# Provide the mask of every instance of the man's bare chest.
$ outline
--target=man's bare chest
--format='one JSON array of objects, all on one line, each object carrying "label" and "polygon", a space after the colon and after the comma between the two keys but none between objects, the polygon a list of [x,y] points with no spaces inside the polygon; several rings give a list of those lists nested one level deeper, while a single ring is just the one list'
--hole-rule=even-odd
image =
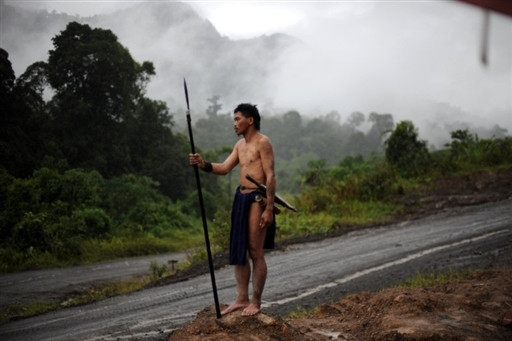
[{"label": "man's bare chest", "polygon": [[239,148],[239,154],[240,164],[243,166],[249,166],[256,163],[260,163],[261,162],[261,158],[260,153],[256,147],[251,145],[244,145]]}]

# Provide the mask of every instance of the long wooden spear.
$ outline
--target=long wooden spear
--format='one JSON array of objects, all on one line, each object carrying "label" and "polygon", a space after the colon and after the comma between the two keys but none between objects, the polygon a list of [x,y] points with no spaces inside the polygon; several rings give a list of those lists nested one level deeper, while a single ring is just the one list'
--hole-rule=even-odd
[{"label": "long wooden spear", "polygon": [[[200,206],[202,218],[204,235],[207,253],[214,297],[217,318],[221,318],[221,314],[216,285],[213,262],[209,239],[206,216],[205,211],[203,198],[200,181],[199,170],[197,165],[194,165],[194,168],[196,180]],[[187,114],[187,119],[189,135],[192,153],[195,154],[195,147],[193,137],[191,121],[189,99],[187,85],[185,78],[184,80],[184,88],[186,99],[187,109],[186,116]]]}]

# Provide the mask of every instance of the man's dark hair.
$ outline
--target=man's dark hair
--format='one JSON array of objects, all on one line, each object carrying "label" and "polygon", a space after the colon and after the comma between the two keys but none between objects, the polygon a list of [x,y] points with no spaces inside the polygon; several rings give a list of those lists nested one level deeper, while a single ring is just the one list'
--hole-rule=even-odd
[{"label": "man's dark hair", "polygon": [[234,110],[234,113],[239,112],[241,112],[244,117],[248,118],[252,117],[254,120],[254,125],[255,127],[259,132],[260,128],[260,124],[261,118],[258,110],[256,106],[249,103],[241,103],[243,104],[239,104]]}]

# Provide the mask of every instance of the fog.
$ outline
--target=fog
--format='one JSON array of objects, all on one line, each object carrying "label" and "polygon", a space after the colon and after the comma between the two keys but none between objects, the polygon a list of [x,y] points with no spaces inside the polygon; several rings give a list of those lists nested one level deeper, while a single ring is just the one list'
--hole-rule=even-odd
[{"label": "fog", "polygon": [[[138,62],[149,60],[155,63],[157,75],[149,85],[147,94],[150,98],[166,100],[173,112],[183,105],[182,79],[188,78],[193,108],[203,109],[209,97],[219,94],[225,111],[244,101],[257,103],[265,113],[280,114],[292,109],[308,117],[324,115],[336,110],[343,121],[353,112],[358,111],[367,115],[372,112],[392,114],[396,121],[412,120],[418,128],[422,138],[441,143],[448,138],[446,130],[463,128],[490,129],[496,124],[512,133],[512,18],[491,11],[485,64],[481,59],[483,36],[483,12],[480,8],[455,1],[305,2],[248,2],[246,7],[227,2],[192,2],[188,4],[201,16],[209,21],[226,40],[242,40],[263,34],[284,33],[299,39],[300,43],[282,51],[273,68],[272,75],[250,88],[209,89],[213,77],[250,80],[254,75],[227,72],[212,69],[212,74],[194,73],[194,56],[173,50],[169,40],[187,39],[186,32],[163,35],[147,35],[153,28],[154,18],[144,16],[144,12],[125,23],[115,22],[125,12],[117,13],[141,2],[8,2],[9,6],[62,11],[73,15],[88,16],[104,13],[117,14],[103,24],[109,26]],[[30,54],[8,49],[17,77],[32,63],[47,58],[47,51],[52,48],[50,39],[59,32],[54,27],[47,41],[25,41],[20,44],[30,44]],[[180,67],[180,74],[166,72],[171,64],[188,65]],[[14,43],[1,37],[1,46]],[[233,50],[233,58],[244,51]],[[182,42],[193,46],[194,42]]]},{"label": "fog", "polygon": [[[315,17],[311,16],[288,32],[301,38],[309,48],[306,52],[293,51],[284,57],[283,68],[268,84],[276,104],[295,107],[318,114],[334,109],[343,115],[353,111],[387,113],[392,113],[396,121],[405,119],[412,120],[425,138],[437,140],[442,139],[440,128],[458,126],[482,127],[498,124],[512,132],[512,18],[497,14],[491,14],[490,19],[489,45],[486,51],[488,60],[486,65],[480,60],[483,24],[483,11],[478,8],[457,2],[385,2],[377,4],[360,3],[339,3],[335,8],[339,10],[330,16]],[[353,7],[343,11],[343,5]]]}]

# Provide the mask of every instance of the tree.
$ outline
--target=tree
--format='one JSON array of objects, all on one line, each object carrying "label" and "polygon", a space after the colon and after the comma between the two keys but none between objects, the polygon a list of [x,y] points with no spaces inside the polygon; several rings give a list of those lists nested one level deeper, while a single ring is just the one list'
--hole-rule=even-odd
[{"label": "tree", "polygon": [[386,145],[386,150],[385,152],[387,161],[402,175],[408,177],[415,176],[424,172],[430,162],[430,155],[427,146],[427,142],[418,139],[418,132],[411,121],[400,121],[397,125],[395,129],[385,143]]},{"label": "tree", "polygon": [[207,150],[216,149],[227,145],[232,146],[236,142],[238,138],[233,129],[233,116],[230,112],[225,114],[210,115],[205,118],[201,118],[196,121],[194,127],[194,136],[197,147],[202,150]]},{"label": "tree", "polygon": [[2,110],[0,122],[0,164],[13,175],[23,177],[30,176],[43,157],[45,148],[45,139],[43,135],[45,131],[46,107],[43,97],[43,91],[47,88],[45,63],[39,62],[33,64],[16,80],[6,50],[0,50],[0,78],[1,106]]},{"label": "tree", "polygon": [[127,49],[118,42],[117,38],[110,30],[96,29],[72,21],[60,34],[53,38],[54,49],[49,52],[48,67],[48,81],[56,92],[51,104],[54,118],[53,129],[64,156],[73,167],[82,167],[86,169],[96,169],[106,176],[113,176],[133,169],[130,163],[130,152],[126,144],[126,127],[124,123],[132,117],[137,106],[144,93],[149,77],[154,74],[154,68],[151,62],[144,62],[142,65],[134,61]]},{"label": "tree", "polygon": [[10,61],[8,52],[0,48],[0,102],[3,108],[7,103],[8,97],[10,94],[14,85],[15,75]]},{"label": "tree", "polygon": [[373,112],[369,114],[368,120],[374,124],[372,126],[367,134],[368,142],[370,149],[375,151],[380,149],[384,140],[384,135],[392,130],[394,125],[393,116],[390,114],[380,114]]},{"label": "tree", "polygon": [[2,166],[11,172],[13,167],[12,162],[12,158],[16,151],[11,144],[13,136],[13,129],[15,126],[15,120],[13,106],[14,99],[13,90],[15,79],[15,75],[10,61],[8,52],[0,48],[0,104],[1,108],[0,119],[0,161]]},{"label": "tree", "polygon": [[208,117],[213,117],[217,116],[218,113],[222,107],[222,104],[219,104],[219,102],[220,96],[217,95],[210,98],[206,100],[211,103],[208,107],[206,111],[207,118]]},{"label": "tree", "polygon": [[50,83],[60,98],[71,92],[78,98],[94,107],[99,118],[109,118],[115,120],[121,120],[125,114],[129,113],[134,101],[142,94],[149,75],[154,74],[154,69],[151,63],[147,62],[141,65],[134,61],[127,49],[120,44],[112,31],[97,28],[93,29],[87,25],[71,22],[61,34],[53,38],[54,49],[49,52],[48,70]]},{"label": "tree", "polygon": [[365,121],[365,117],[363,113],[359,112],[353,112],[349,117],[347,120],[347,124],[354,129],[358,127]]},{"label": "tree", "polygon": [[279,156],[288,160],[298,156],[303,152],[302,139],[301,141],[303,128],[301,115],[296,111],[290,111],[285,113],[282,119],[282,123],[273,122],[273,124],[268,127],[269,133],[276,137],[277,139],[274,144],[277,152]]},{"label": "tree", "polygon": [[[184,176],[182,157],[186,152],[187,141],[172,134],[173,121],[166,104],[145,97],[145,89],[154,71],[153,63],[149,62],[137,63],[110,30],[93,29],[88,26],[72,22],[53,39],[54,49],[49,52],[48,62],[37,62],[28,67],[25,73],[16,80],[14,88],[14,75],[7,58],[7,53],[2,54],[1,68],[3,84],[2,90],[9,96],[9,110],[2,111],[2,129],[6,129],[1,139],[3,166],[13,175],[29,176],[37,169],[44,165],[53,169],[66,170],[72,168],[80,168],[91,171],[96,170],[108,178],[127,173],[153,177],[162,186],[161,191],[175,199],[186,196],[186,189],[194,185]],[[49,102],[44,101],[43,95],[48,89],[53,96]]]}]

